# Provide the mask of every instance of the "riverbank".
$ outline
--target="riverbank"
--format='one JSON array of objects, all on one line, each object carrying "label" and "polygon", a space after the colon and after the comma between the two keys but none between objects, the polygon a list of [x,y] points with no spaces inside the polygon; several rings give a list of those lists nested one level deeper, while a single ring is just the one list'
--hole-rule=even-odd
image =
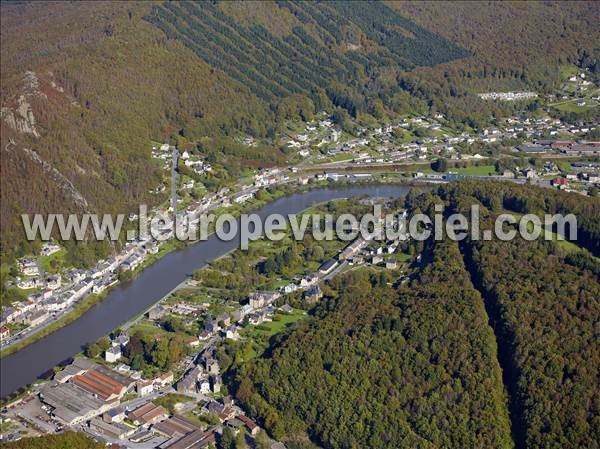
[{"label": "riverbank", "polygon": [[69,312],[55,321],[45,326],[31,335],[15,343],[0,351],[0,360],[16,352],[41,339],[74,321],[88,311],[89,309],[103,300],[107,292],[103,292],[102,294],[92,294],[85,298],[80,302]]},{"label": "riverbank", "polygon": [[[218,208],[213,211],[217,215],[227,212],[238,218],[241,214],[254,211],[266,205],[283,197],[297,193],[301,193],[320,188],[342,188],[352,186],[363,186],[379,184],[421,185],[409,179],[402,180],[396,177],[392,179],[383,179],[379,178],[365,179],[351,182],[345,181],[338,181],[334,182],[325,180],[305,185],[294,183],[295,178],[289,183],[281,185],[275,185],[268,190],[261,190],[260,197],[245,205],[234,205],[227,208]],[[73,309],[49,324],[20,340],[15,342],[0,350],[0,360],[34,343],[74,321],[94,306],[101,302],[106,297],[107,291],[99,295],[93,294],[85,298],[76,304]],[[124,272],[120,274],[127,274],[126,280],[120,279],[117,285],[110,287],[110,291],[117,286],[123,285],[137,278],[141,272],[175,250],[182,249],[189,245],[196,244],[198,240],[185,243],[171,240],[164,243],[158,253],[151,256],[132,272]],[[215,232],[214,223],[211,223],[208,236]]]},{"label": "riverbank", "polygon": [[[128,283],[115,285],[106,295],[104,299],[69,323],[2,359],[2,375],[0,396],[4,397],[24,386],[35,381],[39,375],[45,372],[81,351],[86,344],[94,341],[130,320],[155,303],[180,283],[187,279],[189,274],[239,246],[239,239],[227,241],[220,240],[214,233],[209,238],[170,252],[145,269],[134,279]],[[411,188],[406,184],[370,184],[343,186],[333,183],[324,188],[310,188],[305,192],[288,194],[261,207],[249,204],[247,208],[264,218],[275,213],[284,215],[297,213],[319,202],[349,197],[372,196],[403,197]]]}]

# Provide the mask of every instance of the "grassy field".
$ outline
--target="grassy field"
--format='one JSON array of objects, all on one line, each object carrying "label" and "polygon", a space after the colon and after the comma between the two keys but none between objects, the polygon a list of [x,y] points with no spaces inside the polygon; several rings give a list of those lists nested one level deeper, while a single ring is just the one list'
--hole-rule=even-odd
[{"label": "grassy field", "polygon": [[562,79],[563,77],[565,81],[570,77],[577,74],[578,73],[578,69],[575,65],[571,64],[564,64],[560,66],[560,74]]},{"label": "grassy field", "polygon": [[600,109],[600,102],[591,99],[592,96],[596,96],[600,94],[600,89],[589,89],[584,92],[579,94],[587,103],[583,106],[577,106],[577,98],[566,100],[556,102],[550,105],[551,106],[556,109],[563,112],[580,112],[597,108]]},{"label": "grassy field", "polygon": [[150,335],[155,336],[161,334],[166,334],[167,332],[161,328],[156,326],[156,325],[149,321],[141,321],[133,325],[130,329],[130,333],[133,334]]},{"label": "grassy field", "polygon": [[51,273],[57,273],[60,269],[63,263],[67,250],[63,248],[55,253],[48,256],[41,256],[39,260],[40,267],[43,271]]},{"label": "grassy field", "polygon": [[[551,240],[559,247],[565,251],[570,253],[577,252],[584,250],[584,249],[577,245],[577,244],[567,240],[559,240],[557,233],[551,231]],[[517,224],[514,226],[517,227],[520,220],[523,216],[523,214],[519,214],[511,211],[507,211],[504,213],[512,214],[517,220]],[[535,225],[529,221],[527,228],[529,232],[533,231]],[[545,239],[545,233],[543,227],[542,227],[539,239]],[[539,228],[538,226],[535,227]]]},{"label": "grassy field", "polygon": [[241,331],[241,335],[245,342],[244,348],[242,352],[242,357],[245,362],[257,356],[265,350],[269,345],[269,341],[271,337],[285,330],[301,319],[307,317],[306,313],[302,310],[298,309],[294,309],[291,313],[287,314],[281,313],[276,313],[273,317],[273,321],[264,323],[257,326],[249,325]]},{"label": "grassy field", "polygon": [[592,109],[596,109],[596,108],[600,109],[600,105],[595,101],[586,98],[586,103],[583,107],[578,105],[576,100],[566,102],[553,106],[556,109],[563,112],[579,112]]},{"label": "grassy field", "polygon": [[244,335],[251,338],[256,337],[268,338],[282,331],[300,319],[306,316],[304,311],[297,309],[288,314],[280,314],[278,313],[273,316],[273,321],[264,323],[257,326],[250,326],[244,330]]},{"label": "grassy field", "polygon": [[172,393],[170,393],[158,398],[153,401],[154,404],[158,406],[162,406],[168,410],[171,414],[174,413],[177,404],[181,403],[185,403],[189,402],[193,400],[193,398],[184,395]]},{"label": "grassy field", "polygon": [[486,176],[490,174],[496,174],[495,167],[492,165],[485,165],[481,166],[469,166],[465,168],[452,168],[450,171],[465,175],[482,176]]},{"label": "grassy field", "polygon": [[397,252],[390,256],[395,259],[399,263],[407,263],[412,261],[413,257],[413,256],[410,255],[405,253]]}]

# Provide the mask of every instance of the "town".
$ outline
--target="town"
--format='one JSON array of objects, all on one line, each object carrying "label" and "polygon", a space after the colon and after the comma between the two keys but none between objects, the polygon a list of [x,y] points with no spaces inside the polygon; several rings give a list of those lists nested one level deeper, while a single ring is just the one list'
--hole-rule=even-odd
[{"label": "town", "polygon": [[[265,195],[277,191],[279,195],[334,183],[401,183],[434,184],[469,178],[525,183],[595,196],[600,186],[600,141],[585,139],[600,125],[597,121],[572,123],[544,114],[509,117],[489,127],[456,130],[443,114],[415,115],[397,121],[352,127],[323,112],[304,124],[294,124],[278,138],[288,153],[289,165],[247,170],[236,182],[207,189],[208,180],[224,168],[190,146],[179,148],[171,142],[152,145],[151,156],[163,168],[164,181],[148,193],[165,199],[148,213],[147,224],[158,238],[137,236],[89,269],[57,265],[65,250],[56,239],[44,242],[38,254],[18,259],[15,273],[5,285],[24,294],[24,299],[4,306],[0,320],[0,342],[3,352],[16,349],[102,298],[116,284],[127,281],[162,256],[175,249],[174,216],[195,224],[203,213],[244,212],[265,203]],[[199,271],[137,318],[122,325],[118,331],[91,345],[48,380],[40,382],[8,404],[2,418],[9,431],[2,433],[6,439],[72,430],[86,433],[99,441],[134,448],[180,449],[206,447],[225,434],[239,437],[254,447],[280,448],[284,445],[270,438],[229,394],[223,377],[229,370],[218,363],[232,346],[251,345],[250,353],[261,353],[263,340],[306,316],[308,310],[322,298],[324,285],[339,274],[366,267],[378,273],[394,272],[402,284],[410,279],[412,268],[421,262],[421,254],[408,254],[401,240],[380,243],[358,238],[347,245],[339,241],[319,250],[322,256],[282,276],[266,262],[249,261],[268,281],[259,289],[232,299],[217,281],[209,281],[211,267]],[[139,361],[157,358],[158,348],[147,349],[149,340],[173,343],[180,356],[158,369]],[[570,97],[590,94],[586,77],[577,74],[564,84],[564,98],[570,107],[585,107]],[[520,101],[538,96],[532,92],[494,92],[479,95],[486,101]],[[128,224],[134,227],[141,220],[136,211],[128,213]],[[258,144],[252,136],[241,138],[239,144],[252,147]],[[225,266],[219,266],[219,276],[228,276]],[[169,217],[156,223],[155,217]],[[587,101],[597,101],[593,94]]]},{"label": "town", "polygon": [[[221,290],[208,282],[211,268],[202,269],[139,317],[127,323],[107,337],[87,347],[86,351],[58,370],[51,379],[34,385],[29,393],[12,402],[3,413],[3,421],[12,430],[4,436],[8,440],[41,433],[54,433],[72,430],[84,433],[99,441],[134,448],[204,448],[226,433],[243,439],[254,447],[282,448],[282,444],[268,437],[252,417],[247,415],[227,392],[223,379],[222,354],[228,344],[250,344],[260,348],[261,333],[276,332],[281,322],[289,324],[306,316],[306,311],[323,297],[322,284],[340,273],[363,267],[398,273],[407,281],[410,260],[420,262],[420,254],[412,258],[403,252],[401,232],[395,241],[378,242],[358,237],[350,243],[335,240],[309,265],[302,264],[290,273],[288,279],[276,278],[277,289],[252,291],[240,301],[219,299],[213,296]],[[169,351],[173,353],[171,342],[178,336],[183,337],[182,357],[169,365],[166,371],[139,364],[135,348],[144,334],[154,341],[164,341],[169,337]],[[382,197],[354,201],[355,207],[367,208],[376,203],[390,201]],[[281,243],[277,249],[289,249],[288,243]],[[260,244],[259,240],[249,249],[253,253]],[[376,220],[376,226],[383,225],[383,216]],[[398,210],[397,217],[406,216],[406,211]],[[339,205],[341,211],[348,206],[345,202]],[[242,257],[235,253],[225,258]],[[259,251],[257,261],[265,258]],[[399,226],[396,218],[390,225]],[[265,280],[274,278],[269,274]]]},{"label": "town", "polygon": [[[174,209],[180,209],[179,216],[194,223],[202,213],[251,207],[259,191],[284,186],[295,189],[332,182],[373,182],[416,181],[430,183],[446,182],[467,177],[525,182],[586,194],[596,192],[600,183],[600,142],[583,140],[578,137],[598,128],[598,122],[576,125],[570,125],[547,116],[538,118],[509,118],[496,127],[482,129],[476,133],[453,133],[440,113],[430,117],[416,116],[397,123],[371,128],[358,127],[354,135],[342,130],[324,113],[321,120],[307,123],[303,132],[288,136],[285,144],[297,153],[297,164],[289,166],[255,171],[250,180],[240,180],[235,186],[222,188],[212,193],[205,190],[199,181],[213,170],[211,164],[187,150],[177,153],[176,163],[193,169],[189,175],[181,174],[174,201],[167,207],[157,207],[149,214],[148,223],[158,214],[173,214]],[[126,243],[120,251],[88,270],[73,267],[60,273],[49,273],[41,267],[40,261],[49,260],[62,250],[56,242],[45,242],[39,255],[26,257],[18,261],[19,275],[8,281],[7,287],[14,286],[27,293],[26,299],[4,307],[0,319],[1,348],[5,348],[34,334],[71,312],[91,294],[100,296],[117,283],[124,273],[135,273],[162,254],[161,249],[173,237],[172,220],[166,220],[155,230],[161,239],[136,239]],[[174,147],[166,143],[152,148],[154,158],[164,161],[165,172],[172,173]],[[187,193],[196,188],[201,198],[196,201]],[[132,211],[128,220],[133,223],[140,218]],[[162,184],[153,192],[158,194],[167,188]],[[245,144],[254,145],[253,139],[247,138]]]}]

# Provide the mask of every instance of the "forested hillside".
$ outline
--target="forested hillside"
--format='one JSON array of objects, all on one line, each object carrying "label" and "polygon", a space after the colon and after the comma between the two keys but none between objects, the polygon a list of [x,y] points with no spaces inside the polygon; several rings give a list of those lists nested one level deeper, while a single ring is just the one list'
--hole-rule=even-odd
[{"label": "forested hillside", "polygon": [[[469,263],[495,315],[496,331],[503,340],[502,344],[512,349],[509,360],[514,392],[514,409],[520,418],[518,423],[520,435],[527,448],[550,448],[559,446],[563,448],[597,447],[600,435],[600,396],[598,376],[600,334],[596,323],[600,315],[600,286],[597,275],[572,265],[546,245],[519,240],[508,244],[481,243],[468,248]],[[506,263],[506,259],[519,261],[513,264]]]},{"label": "forested hillside", "polygon": [[[470,92],[479,92],[515,90],[531,90],[539,92],[550,92],[560,83],[561,65],[568,63],[585,63],[592,53],[598,61],[600,47],[596,44],[600,39],[600,12],[593,2],[568,3],[562,2],[488,2],[475,4],[469,1],[454,1],[445,3],[442,8],[437,1],[405,2],[388,1],[385,3],[422,27],[434,30],[442,36],[468,50],[472,56],[447,64],[431,68],[426,67],[402,74],[400,81],[406,90],[415,96],[427,99],[439,110],[458,121],[465,120],[475,123],[485,121],[490,113],[499,114],[496,106],[477,101]],[[600,70],[600,64],[591,66],[594,71]]]},{"label": "forested hillside", "polygon": [[[158,167],[150,158],[151,139],[163,141],[173,134],[178,136],[182,126],[196,124],[201,135],[218,134],[223,130],[242,128],[251,119],[264,124],[268,123],[265,109],[244,87],[214,71],[182,45],[165,39],[160,31],[142,19],[151,4],[118,2],[104,2],[11,4],[2,2],[2,118],[0,179],[2,195],[2,251],[5,256],[23,239],[18,222],[20,212],[61,212],[91,210],[103,212],[125,212],[143,202],[152,204],[160,199],[147,193],[161,182]],[[277,161],[277,153],[249,149],[243,158]],[[11,126],[9,116],[15,116],[16,126]]]},{"label": "forested hillside", "polygon": [[[566,253],[553,241],[528,241],[518,238],[511,241],[467,242],[462,245],[466,264],[483,296],[497,336],[508,389],[511,395],[514,430],[520,448],[597,448],[600,440],[600,393],[599,389],[600,331],[597,325],[600,318],[600,264],[586,252],[576,255]],[[515,188],[474,183],[463,188],[450,189],[448,197],[455,210],[468,210],[463,205],[482,199],[487,203],[490,199],[500,198],[499,191],[503,189],[507,205],[518,203],[528,212],[553,212],[557,206],[564,213],[566,208],[576,211],[583,229],[593,222],[597,232],[600,202],[595,199],[584,205],[567,195],[547,194],[535,188]],[[596,250],[599,239],[597,234],[578,243]],[[572,199],[570,208],[564,206]]]},{"label": "forested hillside", "polygon": [[413,283],[396,291],[386,286],[370,283],[367,276],[355,274],[335,281],[333,287],[339,290],[339,297],[330,299],[318,308],[315,319],[304,324],[274,349],[272,355],[239,372],[238,396],[252,412],[262,417],[267,428],[279,437],[285,434],[293,441],[305,433],[325,448],[383,447],[388,448],[508,448],[513,447],[506,398],[503,389],[492,330],[487,325],[487,316],[480,296],[471,284],[456,244],[437,244],[433,251],[433,261]]},{"label": "forested hillside", "polygon": [[[284,164],[287,155],[271,140],[286,121],[308,120],[320,109],[355,116],[359,120],[381,120],[391,115],[443,111],[453,121],[475,125],[507,112],[504,107],[479,100],[474,94],[484,88],[526,87],[544,90],[554,85],[560,63],[575,62],[592,53],[600,37],[597,3],[534,3],[448,4],[404,2],[277,2],[1,2],[1,113],[0,164],[2,255],[25,253],[17,215],[22,212],[129,211],[141,202],[158,203],[163,197],[147,193],[161,181],[160,169],[150,158],[151,142],[171,139],[188,148],[200,148],[226,169],[225,181],[237,178],[242,168]],[[248,135],[265,138],[264,143],[255,147],[239,145],[239,138]]]},{"label": "forested hillside", "polygon": [[[326,96],[335,105],[345,107],[355,118],[359,111],[366,112],[368,99],[376,97],[379,89],[369,83],[377,83],[382,74],[392,74],[421,65],[434,65],[467,56],[467,52],[441,37],[418,26],[380,2],[285,2],[262,4],[257,8],[274,10],[286,21],[285,26],[236,19],[224,11],[219,4],[205,3],[165,3],[154,7],[147,19],[164,31],[168,38],[179,40],[189,47],[205,61],[247,86],[260,98],[269,102],[296,94],[307,96],[315,103],[323,103]],[[318,104],[318,109],[322,109],[326,104]]]},{"label": "forested hillside", "polygon": [[407,284],[392,287],[378,281],[378,277],[356,272],[329,284],[330,297],[315,309],[315,317],[278,339],[262,357],[237,367],[235,389],[247,409],[259,418],[272,434],[291,442],[293,447],[311,447],[306,438],[324,448],[376,447],[445,448],[466,447],[567,448],[597,448],[600,434],[599,375],[600,264],[585,247],[594,249],[599,200],[579,201],[570,195],[512,183],[462,182],[442,187],[438,191],[407,197],[408,208],[434,214],[434,204],[445,203],[447,215],[457,211],[468,212],[472,203],[482,205],[483,227],[510,205],[524,212],[554,212],[559,208],[576,210],[590,239],[567,249],[554,241],[477,241],[422,243],[415,242],[425,262],[416,279]]}]

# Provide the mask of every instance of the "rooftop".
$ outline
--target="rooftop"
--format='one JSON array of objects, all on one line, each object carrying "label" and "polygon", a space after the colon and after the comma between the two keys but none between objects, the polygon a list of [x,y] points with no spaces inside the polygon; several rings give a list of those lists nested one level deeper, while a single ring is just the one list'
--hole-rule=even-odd
[{"label": "rooftop", "polygon": [[166,420],[156,424],[153,427],[153,429],[170,437],[177,435],[183,436],[189,433],[200,429],[196,424],[185,418],[176,415]]},{"label": "rooftop", "polygon": [[196,430],[173,443],[165,447],[165,449],[193,449],[206,447],[209,444],[215,440],[214,431],[210,431],[204,432],[201,430]]},{"label": "rooftop", "polygon": [[89,394],[84,390],[73,384],[68,384],[52,382],[44,387],[41,393],[42,400],[54,408],[54,415],[65,422],[70,423],[80,418],[88,415],[98,410],[104,405],[103,401]]},{"label": "rooftop", "polygon": [[95,370],[90,370],[82,374],[75,375],[72,380],[74,384],[103,400],[107,400],[123,393],[126,386]]},{"label": "rooftop", "polygon": [[168,415],[167,410],[161,406],[156,406],[154,403],[150,402],[140,407],[129,414],[129,417],[135,421],[135,420],[139,421],[143,423],[148,423],[158,417],[162,415]]}]

